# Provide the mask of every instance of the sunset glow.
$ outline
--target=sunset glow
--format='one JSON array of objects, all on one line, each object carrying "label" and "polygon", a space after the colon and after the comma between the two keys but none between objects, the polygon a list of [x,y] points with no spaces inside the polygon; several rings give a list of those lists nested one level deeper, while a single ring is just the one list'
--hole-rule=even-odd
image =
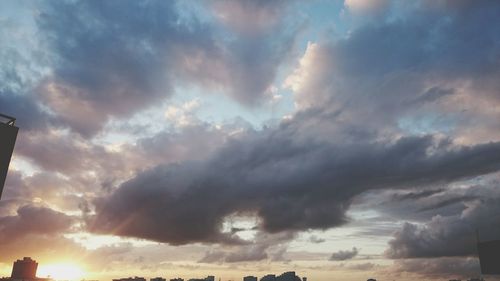
[{"label": "sunset glow", "polygon": [[55,280],[70,280],[70,281],[83,279],[84,275],[84,272],[81,267],[75,264],[69,263],[59,263],[56,264],[41,265],[38,270],[38,276],[45,278],[51,278]]}]

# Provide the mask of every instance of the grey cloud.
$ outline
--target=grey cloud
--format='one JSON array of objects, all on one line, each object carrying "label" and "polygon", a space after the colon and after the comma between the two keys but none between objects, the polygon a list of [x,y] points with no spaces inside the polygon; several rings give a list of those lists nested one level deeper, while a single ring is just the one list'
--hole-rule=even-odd
[{"label": "grey cloud", "polygon": [[281,0],[269,1],[258,1],[239,0],[235,1],[221,0],[212,0],[211,4],[216,16],[226,25],[230,28],[238,32],[249,33],[251,34],[260,33],[267,30],[272,29],[282,21],[287,9],[294,1],[285,1]]},{"label": "grey cloud", "polygon": [[206,252],[206,254],[197,262],[202,263],[215,263],[224,261],[224,260],[226,256],[226,252],[222,251],[212,251],[214,250]]},{"label": "grey cloud", "polygon": [[[423,186],[418,186],[405,190],[375,190],[367,192],[357,197],[353,206],[353,211],[370,209],[377,213],[376,223],[373,220],[354,222],[354,224],[363,226],[364,230],[359,233],[361,234],[389,237],[402,226],[394,223],[395,219],[401,222],[407,221],[413,223],[424,224],[430,222],[432,218],[437,216],[444,217],[451,217],[458,216],[463,212],[479,202],[483,200],[490,200],[498,197],[498,193],[492,187],[499,184],[497,184],[498,173],[495,173],[475,178],[467,178],[449,183],[442,183]],[[373,226],[373,223],[380,225],[381,229]]]},{"label": "grey cloud", "polygon": [[270,88],[277,74],[279,65],[288,59],[294,46],[295,36],[295,31],[290,34],[284,32],[277,36],[280,29],[276,29],[276,33],[267,33],[254,38],[242,38],[227,47],[232,50],[229,59],[231,75],[226,78],[225,84],[230,86],[230,95],[243,104],[254,105],[261,103],[267,93],[269,99],[271,96]]},{"label": "grey cloud", "polygon": [[315,236],[317,235],[312,235],[308,240],[309,242],[317,244],[325,242],[326,240],[322,238]]},{"label": "grey cloud", "polygon": [[48,208],[31,205],[25,205],[17,209],[17,214],[0,217],[0,251],[2,252],[1,261],[8,262],[23,255],[29,256],[36,252],[41,257],[45,257],[53,255],[53,249],[58,249],[58,256],[63,257],[70,256],[82,251],[81,247],[61,235],[70,231],[76,219]]},{"label": "grey cloud", "polygon": [[225,262],[234,263],[232,262],[254,261],[259,261],[267,258],[269,256],[268,255],[261,246],[257,247],[254,247],[246,249],[245,250],[231,253],[225,258]]},{"label": "grey cloud", "polygon": [[[41,101],[57,115],[58,120],[85,136],[93,136],[111,119],[128,117],[172,95],[177,80],[189,85],[208,87],[225,93],[246,105],[255,105],[263,99],[275,76],[279,65],[286,59],[293,44],[295,31],[277,32],[286,29],[280,23],[270,31],[266,29],[250,34],[234,31],[234,40],[226,40],[226,29],[221,31],[211,22],[202,22],[187,12],[181,16],[177,1],[62,1],[56,2],[46,1],[39,6],[40,12],[36,20],[42,40],[50,55],[54,75],[45,77],[37,88]],[[271,6],[263,3],[255,6]],[[239,5],[236,1],[230,5]]]},{"label": "grey cloud", "polygon": [[183,46],[187,49],[207,47],[211,45],[210,32],[196,22],[188,24],[180,21],[173,1],[108,1],[104,2],[98,1],[55,2],[49,1],[43,3],[37,22],[44,40],[54,53],[54,77],[47,79],[40,88],[44,101],[60,118],[78,132],[88,136],[103,126],[104,122],[111,116],[123,117],[128,116],[164,97],[172,94],[170,78],[171,67],[175,67],[176,46]]},{"label": "grey cloud", "polygon": [[16,125],[26,131],[30,130],[44,130],[49,124],[54,122],[53,118],[48,114],[42,110],[41,106],[37,101],[34,95],[28,93],[24,94],[14,94],[11,90],[0,91],[0,112],[16,118]]},{"label": "grey cloud", "polygon": [[437,87],[432,87],[420,96],[415,99],[414,102],[417,103],[434,102],[444,97],[455,94],[455,90],[453,89],[444,89]]},{"label": "grey cloud", "polygon": [[35,34],[20,20],[4,14],[0,20],[2,27],[0,31],[0,112],[17,118],[17,125],[23,128],[23,130],[37,130],[44,129],[49,123],[53,121],[49,114],[43,110],[39,102],[35,89],[39,79],[42,75],[39,66],[44,60],[44,55],[40,48],[36,43]]},{"label": "grey cloud", "polygon": [[296,13],[287,13],[294,1],[253,1],[241,0],[235,1],[216,0],[208,2],[215,16],[232,39],[224,41],[220,54],[207,58],[195,69],[187,69],[186,71],[197,78],[202,84],[218,90],[222,89],[227,94],[239,102],[250,107],[255,107],[272,98],[271,88],[281,65],[289,61],[295,49],[298,34],[301,28],[301,22],[291,16]]},{"label": "grey cloud", "polygon": [[445,191],[444,189],[432,189],[428,190],[418,191],[413,191],[401,193],[396,193],[391,196],[393,200],[414,200],[428,197],[441,193]]},{"label": "grey cloud", "polygon": [[375,269],[379,265],[372,263],[358,263],[360,264],[349,265],[348,268],[354,270],[366,271]]},{"label": "grey cloud", "polygon": [[473,196],[459,196],[440,201],[432,205],[423,207],[418,211],[422,211],[421,212],[432,210],[436,211],[438,209],[447,207],[451,205],[460,204],[466,204],[471,201],[473,201],[479,199],[479,197]]},{"label": "grey cloud", "polygon": [[464,279],[477,277],[479,273],[479,261],[475,258],[436,258],[432,259],[408,259],[395,261],[395,264],[388,271],[396,276],[401,276],[408,273],[422,277],[432,279],[455,278]]},{"label": "grey cloud", "polygon": [[198,262],[203,263],[220,263],[222,262],[231,263],[258,261],[269,259],[272,261],[286,261],[285,255],[287,251],[287,245],[295,236],[293,232],[286,232],[275,234],[270,234],[259,231],[254,238],[254,241],[244,245],[233,246],[229,249],[212,249],[206,252],[205,256]]},{"label": "grey cloud", "polygon": [[332,254],[329,259],[329,260],[334,261],[343,261],[352,259],[357,256],[359,252],[357,248],[353,246],[352,250],[345,250],[347,251],[342,250]]},{"label": "grey cloud", "polygon": [[500,227],[490,227],[500,221],[498,206],[499,206],[499,194],[494,190],[497,184],[493,183],[491,187],[486,186],[469,188],[469,195],[478,198],[472,201],[462,200],[463,208],[459,211],[455,213],[446,215],[434,215],[431,220],[420,226],[410,223],[405,223],[401,229],[394,234],[394,238],[389,243],[389,248],[386,252],[387,256],[393,258],[413,258],[436,257],[471,256],[476,255],[476,229],[481,233],[481,239],[494,239],[500,237]]},{"label": "grey cloud", "polygon": [[205,159],[221,146],[222,146],[225,140],[228,129],[223,127],[219,131],[209,124],[193,124],[182,128],[182,130],[176,131],[165,130],[151,137],[139,139],[137,146],[137,150],[142,153],[147,161],[156,163],[181,162],[197,159]]},{"label": "grey cloud", "polygon": [[62,260],[70,260],[76,256],[80,256],[85,252],[85,248],[67,238],[58,234],[46,235],[28,234],[20,237],[7,243],[0,243],[0,249],[2,252],[0,259],[1,262],[9,264],[23,256],[32,256],[36,253],[37,261],[51,261],[54,257],[54,249],[57,249],[57,257]]},{"label": "grey cloud", "polygon": [[252,213],[260,218],[260,228],[268,232],[295,231],[311,229],[325,229],[341,225],[347,221],[345,213],[349,207],[353,197],[368,190],[390,188],[406,188],[476,176],[498,170],[500,144],[492,143],[467,147],[444,144],[429,137],[408,137],[388,142],[372,142],[347,145],[338,145],[302,140],[284,126],[278,130],[270,129],[262,132],[248,133],[243,137],[229,141],[211,157],[205,161],[191,162],[175,165],[162,165],[142,173],[124,184],[108,197],[103,197],[96,202],[97,215],[89,224],[91,231],[137,237],[175,244],[198,242],[236,242],[230,233],[221,233],[221,226],[225,217],[239,213]]},{"label": "grey cloud", "polygon": [[18,209],[16,216],[8,216],[0,218],[0,227],[2,236],[1,237],[2,243],[8,243],[8,241],[14,240],[23,235],[33,234],[45,234],[49,235],[61,232],[62,231],[68,231],[73,223],[73,218],[70,217],[62,213],[47,208],[31,206],[32,205],[27,205]]},{"label": "grey cloud", "polygon": [[[123,256],[130,255],[133,249],[131,244],[124,243],[101,247],[94,250],[90,250],[85,248],[71,239],[64,237],[64,233],[71,233],[73,230],[73,225],[78,222],[78,218],[69,216],[63,213],[48,208],[31,205],[25,205],[17,209],[16,215],[5,215],[0,217],[0,251],[3,253],[0,257],[0,262],[9,263],[23,256],[35,256],[38,261],[44,263],[54,260],[54,249],[57,249],[57,258],[63,260],[74,260],[75,257],[79,257],[80,261],[86,264],[88,270],[108,270],[121,261],[123,261]],[[0,206],[4,205],[6,201],[2,201]]]},{"label": "grey cloud", "polygon": [[57,206],[62,210],[78,210],[78,205],[81,204],[83,199],[70,192],[76,190],[77,183],[73,182],[70,183],[66,180],[51,173],[35,173],[29,176],[25,176],[19,171],[14,170],[9,172],[9,175],[6,182],[5,192],[2,198],[2,203],[8,201],[17,206],[22,206],[33,201],[34,198],[42,199],[46,204]]},{"label": "grey cloud", "polygon": [[[498,75],[500,70],[498,62],[498,48],[500,40],[500,31],[496,23],[500,5],[493,1],[475,1],[463,6],[450,5],[440,9],[434,9],[422,4],[402,4],[412,11],[401,18],[395,16],[389,20],[363,25],[355,29],[347,36],[334,42],[324,41],[310,45],[295,73],[290,76],[287,84],[294,92],[298,105],[304,108],[323,107],[331,111],[341,110],[341,122],[337,122],[337,126],[368,128],[375,130],[420,130],[419,126],[448,134],[452,133],[470,141],[476,141],[493,136],[497,139],[498,124],[489,122],[500,118],[493,108],[500,102],[498,94]],[[411,126],[402,127],[403,121],[409,122]]]}]

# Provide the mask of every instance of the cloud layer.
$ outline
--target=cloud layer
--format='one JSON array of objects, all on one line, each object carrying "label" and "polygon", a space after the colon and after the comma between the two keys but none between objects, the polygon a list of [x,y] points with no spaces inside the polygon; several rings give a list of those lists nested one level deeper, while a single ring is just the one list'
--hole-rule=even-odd
[{"label": "cloud layer", "polygon": [[[165,258],[152,246],[137,246],[137,241],[162,242],[161,247],[189,259],[193,268],[233,265],[294,262],[293,257],[303,257],[332,266],[327,257],[343,263],[335,267],[355,271],[387,270],[384,274],[399,272],[440,279],[460,265],[457,275],[466,276],[475,267],[475,228],[487,239],[500,236],[500,231],[487,227],[498,222],[500,151],[500,83],[500,4],[496,1],[430,1],[350,0],[340,3],[285,1],[211,0],[201,4],[189,1],[92,1],[22,2],[0,12],[0,112],[16,116],[21,129],[5,192],[0,205],[0,249],[3,261],[13,259],[19,245],[48,258],[52,247],[67,253],[85,252],[85,258],[146,266],[146,259],[128,260],[126,254],[154,255],[154,261],[162,264]],[[362,243],[334,244],[332,232],[350,229],[364,239],[385,239],[385,249],[365,247]],[[135,242],[106,245],[95,250],[84,249],[73,235],[103,235]],[[369,255],[395,260],[389,270],[375,260],[363,261]],[[230,225],[237,219],[244,227]]]}]

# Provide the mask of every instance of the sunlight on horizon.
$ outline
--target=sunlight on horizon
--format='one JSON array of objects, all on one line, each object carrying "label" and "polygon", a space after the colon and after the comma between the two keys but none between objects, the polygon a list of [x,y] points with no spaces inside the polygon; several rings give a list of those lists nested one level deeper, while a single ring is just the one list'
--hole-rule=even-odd
[{"label": "sunlight on horizon", "polygon": [[75,264],[69,263],[59,263],[57,264],[41,265],[38,270],[38,276],[40,277],[47,278],[45,277],[51,278],[55,280],[70,280],[70,281],[83,279],[85,273],[83,269],[79,266]]}]

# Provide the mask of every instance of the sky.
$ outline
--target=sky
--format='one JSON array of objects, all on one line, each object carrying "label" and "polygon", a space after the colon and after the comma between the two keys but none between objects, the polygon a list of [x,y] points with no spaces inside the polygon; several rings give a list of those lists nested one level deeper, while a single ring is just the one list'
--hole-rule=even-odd
[{"label": "sky", "polygon": [[91,0],[52,1],[0,0],[0,112],[16,117],[20,130],[0,206],[0,276],[10,276],[12,262],[27,255],[39,261],[41,278],[65,268],[82,278],[105,280],[126,276],[201,277],[213,275],[224,280],[241,280],[242,276],[293,271],[314,281],[347,280],[436,280],[463,279],[480,275],[476,251],[476,229],[482,241],[500,238],[500,117],[500,1],[479,0],[308,0],[187,0],[171,1]]}]

